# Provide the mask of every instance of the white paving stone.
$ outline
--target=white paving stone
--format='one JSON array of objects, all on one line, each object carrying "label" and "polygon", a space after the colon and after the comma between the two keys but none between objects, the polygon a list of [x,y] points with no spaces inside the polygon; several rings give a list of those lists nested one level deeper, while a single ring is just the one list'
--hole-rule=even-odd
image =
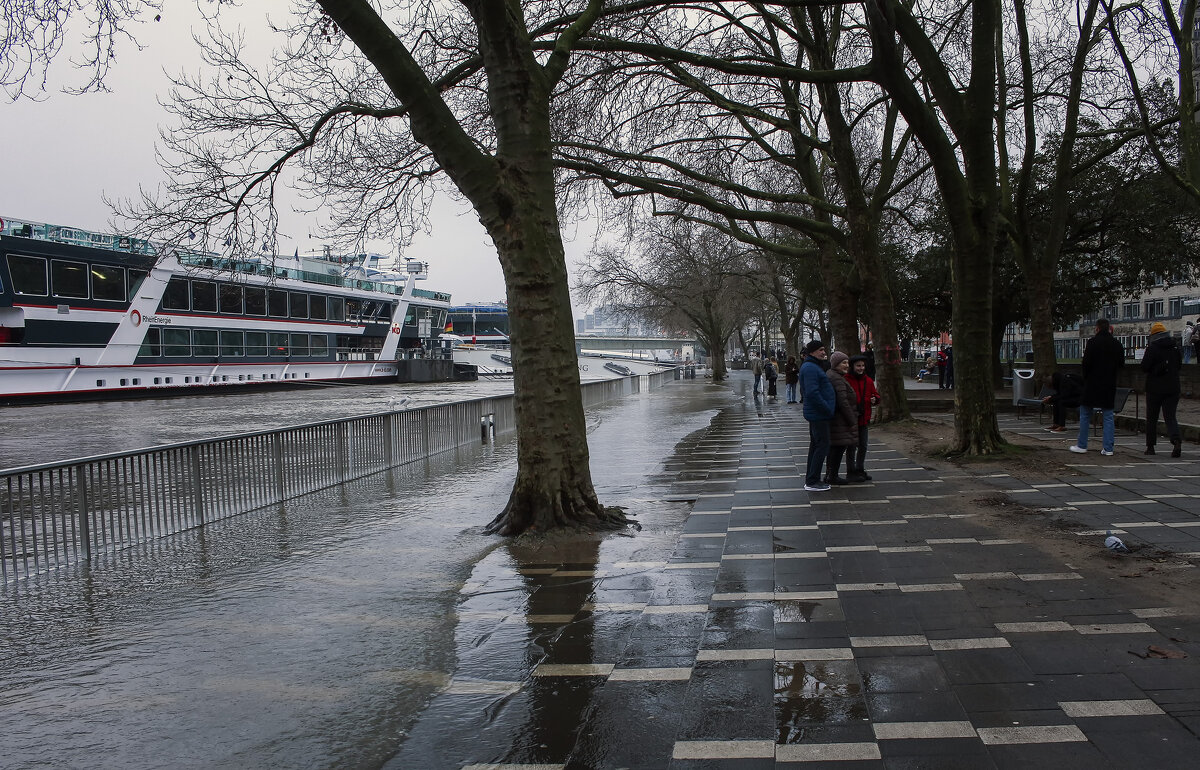
[{"label": "white paving stone", "polygon": [[616,669],[608,676],[608,681],[681,681],[691,679],[692,667],[672,667],[670,668],[644,668]]},{"label": "white paving stone", "polygon": [[780,649],[775,651],[775,660],[788,662],[797,661],[851,660],[855,657],[851,648],[805,648],[803,649]]},{"label": "white paving stone", "polygon": [[996,623],[995,627],[1002,633],[1022,633],[1055,632],[1074,631],[1075,629],[1072,625],[1063,621],[1036,621],[1034,622],[1018,622]]},{"label": "white paving stone", "polygon": [[969,738],[977,737],[975,729],[969,721],[948,721],[944,722],[877,722],[872,724],[877,740],[924,739]]},{"label": "white paving stone", "polygon": [[865,761],[882,759],[877,743],[836,743],[832,744],[779,744],[776,749],[776,760],[782,762],[826,762],[849,761]]},{"label": "white paving stone", "polygon": [[645,607],[644,614],[681,614],[702,613],[707,612],[709,608],[707,604],[703,605],[649,605]]},{"label": "white paving stone", "polygon": [[1059,707],[1069,716],[1075,718],[1153,715],[1161,715],[1165,713],[1154,701],[1147,699],[1133,699],[1129,700],[1088,701],[1058,702]]},{"label": "white paving stone", "polygon": [[775,754],[775,742],[770,740],[747,740],[743,741],[677,741],[674,745],[672,758],[677,760],[734,759],[772,758]]},{"label": "white paving stone", "polygon": [[773,649],[702,649],[697,652],[697,661],[734,661],[757,660],[773,660],[775,652]]},{"label": "white paving stone", "polygon": [[1144,623],[1115,623],[1113,624],[1079,624],[1074,626],[1075,630],[1081,634],[1093,635],[1114,634],[1151,633],[1156,633],[1155,629]]},{"label": "white paving stone", "polygon": [[929,640],[929,645],[932,650],[939,651],[974,650],[979,649],[998,649],[1012,647],[1005,637],[987,637],[985,638],[973,638]]},{"label": "white paving stone", "polygon": [[1076,725],[1062,725],[1060,726],[1023,726],[979,728],[977,732],[982,742],[987,745],[1007,745],[1072,742],[1086,742],[1087,738]]},{"label": "white paving stone", "polygon": [[533,676],[607,676],[615,669],[615,664],[600,664],[596,663],[582,664],[544,664],[538,664],[532,672]]},{"label": "white paving stone", "polygon": [[862,648],[894,647],[915,646],[928,646],[928,639],[923,635],[896,635],[890,636],[850,637],[851,647]]}]

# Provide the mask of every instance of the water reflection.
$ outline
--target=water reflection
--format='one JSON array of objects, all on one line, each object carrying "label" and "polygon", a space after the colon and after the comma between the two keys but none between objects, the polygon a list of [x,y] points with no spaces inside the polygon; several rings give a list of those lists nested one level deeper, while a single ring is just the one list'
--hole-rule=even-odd
[{"label": "water reflection", "polygon": [[842,724],[867,720],[868,714],[857,667],[853,661],[823,661],[819,662],[776,662],[774,672],[774,695],[777,720],[777,743],[796,743],[803,739],[805,729],[818,725]]}]

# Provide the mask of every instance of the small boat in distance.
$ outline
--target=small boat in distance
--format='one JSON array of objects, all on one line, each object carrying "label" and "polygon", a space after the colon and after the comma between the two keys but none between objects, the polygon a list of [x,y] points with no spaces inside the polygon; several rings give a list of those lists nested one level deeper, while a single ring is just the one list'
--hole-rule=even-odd
[{"label": "small boat in distance", "polygon": [[427,263],[411,260],[394,270],[381,269],[382,256],[365,254],[226,259],[212,253],[164,251],[147,241],[59,226],[0,218],[0,400],[105,398],[158,394],[172,390],[388,380],[398,376],[397,360],[411,357],[444,326],[450,304],[450,294],[416,288],[416,282],[427,278]]}]

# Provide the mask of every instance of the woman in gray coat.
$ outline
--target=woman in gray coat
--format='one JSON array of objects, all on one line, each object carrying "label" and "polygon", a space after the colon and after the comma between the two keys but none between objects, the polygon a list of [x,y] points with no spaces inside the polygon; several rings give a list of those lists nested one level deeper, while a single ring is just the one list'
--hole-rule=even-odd
[{"label": "woman in gray coat", "polygon": [[830,426],[830,442],[831,446],[827,461],[825,482],[834,485],[846,485],[848,481],[838,475],[842,459],[848,448],[858,444],[858,415],[856,405],[856,397],[852,387],[845,379],[850,367],[849,358],[845,353],[839,351],[834,353],[830,358],[831,367],[827,375],[834,389],[836,401],[836,407]]}]

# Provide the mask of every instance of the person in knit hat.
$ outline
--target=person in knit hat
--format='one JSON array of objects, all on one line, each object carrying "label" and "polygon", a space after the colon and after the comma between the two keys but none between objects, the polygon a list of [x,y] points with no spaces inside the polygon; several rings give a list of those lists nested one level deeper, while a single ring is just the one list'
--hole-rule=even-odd
[{"label": "person in knit hat", "polygon": [[1181,457],[1181,434],[1176,418],[1176,411],[1181,394],[1180,375],[1182,354],[1174,338],[1167,331],[1163,323],[1155,322],[1151,328],[1151,332],[1141,364],[1145,377],[1145,389],[1147,404],[1146,455],[1154,455],[1157,438],[1158,418],[1161,409],[1169,439],[1173,446],[1172,457]]},{"label": "person in knit hat", "polygon": [[830,445],[825,480],[825,484],[840,485],[846,484],[847,480],[839,475],[842,458],[848,449],[858,444],[858,417],[854,390],[846,379],[850,369],[849,358],[844,352],[837,351],[830,358],[831,367],[827,374],[836,395],[836,408],[830,424]]},{"label": "person in knit hat", "polygon": [[830,423],[837,405],[836,397],[831,383],[825,372],[826,352],[824,344],[819,340],[812,340],[804,348],[805,358],[799,373],[804,416],[809,425],[809,441],[804,489],[811,492],[829,491],[830,485],[823,482],[821,475],[828,455],[830,444]]}]

